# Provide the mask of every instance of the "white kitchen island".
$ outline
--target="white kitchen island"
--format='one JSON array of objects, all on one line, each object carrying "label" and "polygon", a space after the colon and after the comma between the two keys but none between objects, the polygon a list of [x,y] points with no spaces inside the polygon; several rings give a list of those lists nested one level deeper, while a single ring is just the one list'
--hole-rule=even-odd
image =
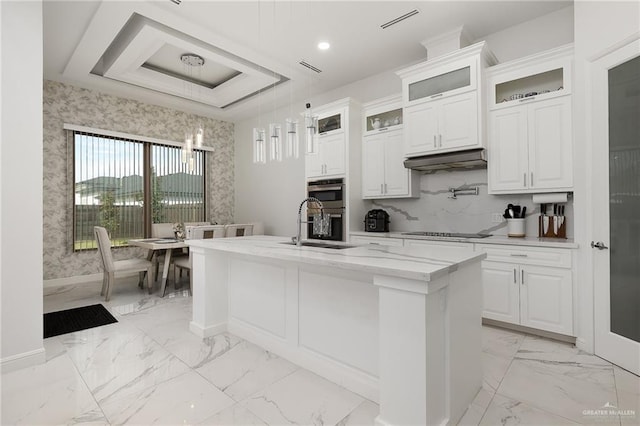
[{"label": "white kitchen island", "polygon": [[423,425],[456,424],[481,387],[482,379],[481,350],[481,327],[482,293],[480,263],[485,254],[461,248],[426,249],[377,246],[360,246],[344,249],[301,247],[285,244],[286,238],[263,236],[199,240],[188,240],[193,261],[193,318],[190,328],[196,334],[204,338],[226,331],[250,341],[380,404],[377,425]]}]

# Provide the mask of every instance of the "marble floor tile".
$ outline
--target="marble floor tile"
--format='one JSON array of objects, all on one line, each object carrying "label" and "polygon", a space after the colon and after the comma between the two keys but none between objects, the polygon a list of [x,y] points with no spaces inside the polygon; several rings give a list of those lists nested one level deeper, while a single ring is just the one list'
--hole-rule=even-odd
[{"label": "marble floor tile", "polygon": [[363,402],[363,398],[315,374],[300,368],[298,371],[271,385],[265,389],[247,398],[244,402],[249,410],[270,425],[285,425],[289,424],[306,425],[333,425],[342,420],[359,405]]},{"label": "marble floor tile", "polygon": [[549,413],[526,404],[506,397],[497,393],[493,398],[482,419],[479,425],[501,425],[505,426],[516,425],[528,425],[537,426],[544,425],[548,426],[563,425],[575,425],[580,424],[550,413]]},{"label": "marble floor tile", "polygon": [[613,367],[618,399],[617,407],[620,412],[621,425],[636,425],[640,424],[640,377],[629,372],[614,365]]},{"label": "marble floor tile", "polygon": [[595,410],[608,403],[616,405],[617,401],[612,365],[597,357],[584,353],[572,346],[527,336],[511,364],[497,391],[500,394],[578,423],[591,422],[591,419],[582,413],[586,410]]},{"label": "marble floor tile", "polygon": [[524,334],[511,331],[490,326],[482,326],[482,351],[489,353],[506,357],[513,357],[518,351],[525,338]]},{"label": "marble floor tile", "polygon": [[236,336],[225,333],[203,339],[188,332],[187,334],[183,334],[170,343],[164,346],[168,351],[180,359],[192,368],[197,369],[211,362],[229,351],[242,342],[242,340]]},{"label": "marble floor tile", "polygon": [[68,334],[61,338],[61,342],[65,345],[67,352],[98,402],[102,403],[111,398],[120,398],[125,395],[156,385],[186,372],[188,368],[185,364],[141,331],[124,325],[116,324],[116,327],[104,327]]},{"label": "marble floor tile", "polygon": [[99,423],[106,423],[106,418],[68,356],[63,352],[56,352],[43,364],[8,373],[2,375],[2,392],[1,405],[2,409],[1,424],[5,425],[16,424],[34,425],[38,424]]},{"label": "marble floor tile", "polygon": [[370,426],[374,425],[374,422],[379,413],[379,405],[369,400],[365,400],[335,426]]},{"label": "marble floor tile", "polygon": [[246,341],[242,341],[227,352],[196,369],[202,375],[236,401],[242,400],[297,370],[299,367],[284,359],[279,357],[274,354]]},{"label": "marble floor tile", "polygon": [[483,388],[493,394],[497,390],[514,358],[512,357],[483,351],[481,355],[482,356],[483,376]]},{"label": "marble floor tile", "polygon": [[106,416],[112,424],[154,425],[158,424],[171,425],[199,423],[226,408],[236,404],[233,400],[195,372],[191,371],[155,386],[134,392],[122,398],[114,398],[101,405]]},{"label": "marble floor tile", "polygon": [[479,424],[487,409],[495,393],[491,392],[484,388],[482,388],[478,393],[458,423],[459,426],[474,426]]},{"label": "marble floor tile", "polygon": [[237,404],[227,408],[200,423],[201,425],[220,426],[267,426],[267,423],[266,423],[256,416],[241,403],[237,403]]}]

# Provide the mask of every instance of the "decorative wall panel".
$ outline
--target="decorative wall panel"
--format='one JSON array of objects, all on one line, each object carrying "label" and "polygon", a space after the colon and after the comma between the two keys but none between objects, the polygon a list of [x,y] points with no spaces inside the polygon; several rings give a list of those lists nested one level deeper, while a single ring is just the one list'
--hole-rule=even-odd
[{"label": "decorative wall panel", "polygon": [[[68,168],[73,166],[67,162],[67,143],[63,124],[67,123],[174,141],[183,141],[185,129],[194,127],[200,121],[206,130],[204,144],[215,148],[215,152],[207,154],[207,172],[208,220],[223,224],[233,222],[234,188],[234,123],[192,115],[179,111],[118,97],[57,82],[45,80],[43,99],[43,151],[43,215],[44,231],[43,254],[44,280],[98,273],[102,271],[97,251],[73,252],[71,248],[69,226],[72,210],[70,205],[73,182],[68,179]],[[114,250],[115,260],[145,255],[138,248],[123,248]]]}]

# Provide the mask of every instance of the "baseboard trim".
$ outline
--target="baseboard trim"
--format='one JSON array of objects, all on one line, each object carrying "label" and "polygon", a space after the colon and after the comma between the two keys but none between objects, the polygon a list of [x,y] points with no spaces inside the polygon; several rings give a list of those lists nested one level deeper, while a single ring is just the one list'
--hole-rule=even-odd
[{"label": "baseboard trim", "polygon": [[[65,286],[70,285],[85,284],[90,283],[101,282],[103,278],[103,273],[95,273],[97,274],[92,274],[59,278],[51,279],[43,281],[43,288],[49,288]],[[118,274],[117,277],[132,277],[137,275],[137,272],[128,272],[126,273]]]},{"label": "baseboard trim", "polygon": [[205,338],[213,336],[227,331],[228,328],[226,323],[217,324],[212,326],[203,327],[196,323],[191,320],[189,327],[190,331],[199,337],[204,339]]},{"label": "baseboard trim", "polygon": [[576,345],[576,337],[547,331],[519,325],[515,324],[512,324],[492,319],[482,318],[482,325],[488,325],[495,326],[507,329],[551,339],[573,344]]},{"label": "baseboard trim", "polygon": [[0,359],[0,370],[2,374],[36,365],[43,364],[46,360],[46,355],[44,347],[31,351],[11,356]]}]

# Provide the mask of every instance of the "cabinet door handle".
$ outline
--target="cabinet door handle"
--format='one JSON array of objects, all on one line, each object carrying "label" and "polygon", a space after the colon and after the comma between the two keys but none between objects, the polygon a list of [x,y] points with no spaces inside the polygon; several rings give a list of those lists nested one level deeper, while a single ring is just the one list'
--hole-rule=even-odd
[{"label": "cabinet door handle", "polygon": [[523,285],[525,284],[524,275],[524,269],[522,269],[521,272],[521,284]]},{"label": "cabinet door handle", "polygon": [[438,97],[443,96],[443,93],[440,93],[438,94],[433,95],[429,98],[433,99]]},{"label": "cabinet door handle", "polygon": [[382,195],[384,193],[383,186],[382,182],[380,185],[381,186],[380,190]]},{"label": "cabinet door handle", "polygon": [[442,136],[443,135],[439,134],[439,146],[441,149],[442,145]]},{"label": "cabinet door handle", "polygon": [[385,131],[389,129],[386,127],[378,129],[378,131]]},{"label": "cabinet door handle", "polygon": [[436,136],[434,133],[433,140],[433,144],[434,148],[437,148]]},{"label": "cabinet door handle", "polygon": [[514,285],[517,281],[517,278],[516,273],[517,275],[516,268],[514,268],[513,271],[513,279]]},{"label": "cabinet door handle", "polygon": [[534,176],[533,172],[531,172],[530,185],[532,188],[534,185]]},{"label": "cabinet door handle", "polygon": [[510,256],[517,257],[525,257],[529,256],[527,254],[523,254],[511,253]]},{"label": "cabinet door handle", "polygon": [[526,173],[524,173],[523,176],[523,185],[524,187],[528,186],[526,184]]},{"label": "cabinet door handle", "polygon": [[384,183],[384,192],[386,195],[387,191],[387,185],[388,184]]},{"label": "cabinet door handle", "polygon": [[519,102],[523,102],[530,101],[535,99],[535,97],[525,97],[527,98],[523,98],[519,100]]}]

